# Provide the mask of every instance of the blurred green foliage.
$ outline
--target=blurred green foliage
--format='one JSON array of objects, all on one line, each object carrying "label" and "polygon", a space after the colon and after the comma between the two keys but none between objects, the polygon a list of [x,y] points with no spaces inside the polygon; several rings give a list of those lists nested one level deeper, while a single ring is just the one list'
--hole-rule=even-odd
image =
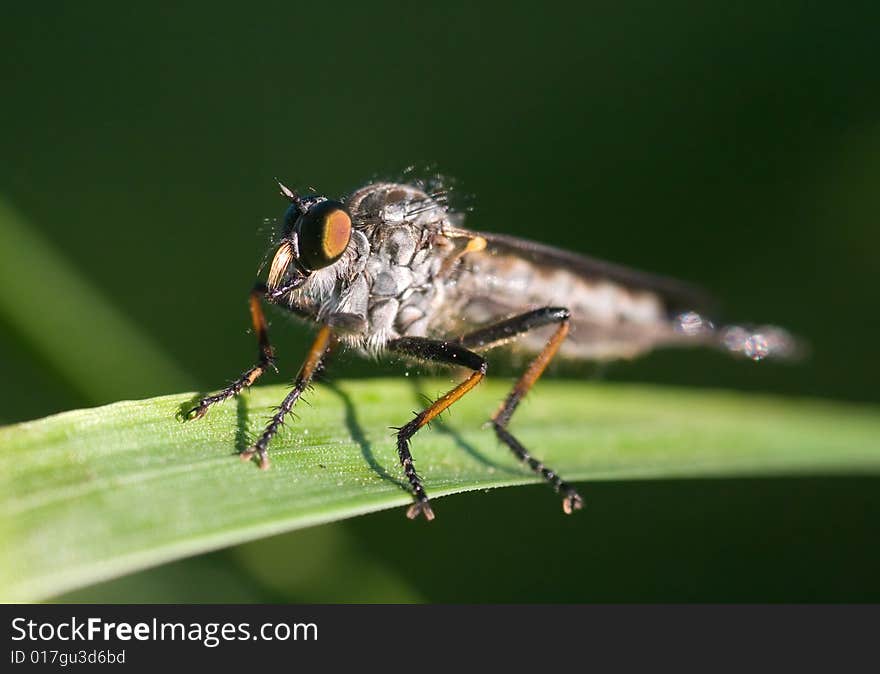
[{"label": "blurred green foliage", "polygon": [[[0,193],[96,294],[94,302],[123,317],[200,388],[212,389],[250,363],[253,353],[244,300],[266,247],[264,219],[281,213],[273,175],[335,195],[419,160],[431,160],[474,195],[473,227],[522,235],[700,283],[722,298],[728,318],[783,324],[811,341],[813,357],[796,367],[728,361],[718,354],[669,352],[601,369],[604,377],[878,402],[876,265],[880,235],[880,98],[876,3],[747,2],[733,6],[687,2],[598,4],[352,3],[217,3],[158,8],[144,3],[10,4],[0,25],[4,103],[0,108]],[[474,495],[450,500],[442,520],[422,529],[387,513],[337,526],[344,554],[325,556],[315,531],[255,544],[289,559],[292,577],[314,556],[326,559],[312,588],[332,586],[365,559],[400,579],[400,594],[377,582],[374,599],[540,600],[591,599],[880,599],[877,509],[869,497],[878,481],[862,480],[590,485],[590,510],[564,520],[530,488],[485,501]],[[105,400],[68,377],[58,358],[85,353],[67,319],[52,324],[54,302],[65,302],[66,287],[40,286],[46,277],[35,264],[21,278],[5,279],[4,298],[20,296],[22,306],[0,312],[0,421],[10,422]],[[273,580],[254,568],[258,553],[238,549],[156,570],[78,598],[168,596],[214,599],[346,599]],[[105,357],[94,363],[96,376],[114,379],[113,396],[141,397],[173,391],[131,375],[144,354],[104,333]],[[293,374],[306,342],[305,332],[276,316],[273,326],[284,374]],[[16,318],[26,310],[40,315],[63,339],[35,340]],[[207,566],[239,583],[193,584]],[[372,364],[346,359],[345,376],[376,372]]]}]

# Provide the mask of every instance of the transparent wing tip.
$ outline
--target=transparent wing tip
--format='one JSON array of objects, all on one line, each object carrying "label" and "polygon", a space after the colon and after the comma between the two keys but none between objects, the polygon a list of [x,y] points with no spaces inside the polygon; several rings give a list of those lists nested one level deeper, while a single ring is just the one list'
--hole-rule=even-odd
[{"label": "transparent wing tip", "polygon": [[739,355],[757,362],[765,359],[798,360],[806,356],[807,348],[803,343],[786,330],[777,326],[765,325],[756,327],[730,326],[722,328],[719,332],[719,343],[726,350],[734,354]]},{"label": "transparent wing tip", "polygon": [[677,315],[674,322],[675,330],[686,337],[695,338],[714,344],[728,352],[757,362],[766,359],[791,360],[799,360],[807,355],[808,349],[803,342],[781,327],[769,325],[753,326],[736,325],[717,327],[705,317],[692,311]]}]

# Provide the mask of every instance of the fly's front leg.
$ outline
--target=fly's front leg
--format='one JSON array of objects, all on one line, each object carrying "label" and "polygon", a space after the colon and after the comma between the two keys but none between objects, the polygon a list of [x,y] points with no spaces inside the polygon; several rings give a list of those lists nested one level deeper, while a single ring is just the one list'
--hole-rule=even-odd
[{"label": "fly's front leg", "polygon": [[252,447],[240,454],[241,459],[245,461],[250,460],[255,454],[258,458],[261,470],[268,469],[269,465],[267,450],[270,442],[284,422],[284,418],[292,409],[295,403],[309,386],[314,376],[320,368],[325,357],[332,346],[333,340],[332,332],[328,326],[323,326],[319,331],[296,378],[293,389],[286,396],[261,435]]},{"label": "fly's front leg", "polygon": [[414,467],[409,442],[415,433],[471,390],[484,378],[487,368],[487,362],[483,357],[456,343],[415,337],[393,340],[386,345],[389,350],[416,359],[450,365],[457,365],[470,368],[473,372],[468,378],[439,398],[427,408],[416,414],[414,418],[404,426],[397,429],[397,446],[400,461],[416,502],[407,510],[407,515],[411,520],[422,514],[429,521],[435,518],[427,495]]},{"label": "fly's front leg", "polygon": [[519,403],[545,370],[569,332],[570,311],[564,308],[546,307],[517,316],[465,335],[458,341],[466,348],[488,348],[516,337],[530,330],[553,324],[559,325],[543,349],[525,371],[492,418],[492,424],[498,438],[522,461],[528,464],[533,471],[543,477],[555,491],[563,496],[563,509],[568,515],[583,505],[582,497],[554,471],[532,456],[526,449],[506,428]]},{"label": "fly's front leg", "polygon": [[275,369],[275,360],[274,349],[269,340],[267,324],[262,307],[262,301],[266,296],[267,290],[265,284],[257,283],[250,293],[249,298],[250,311],[253,329],[259,343],[259,354],[257,364],[247,370],[227,387],[218,393],[201,399],[198,405],[187,413],[188,418],[200,418],[204,416],[211,405],[224,401],[229,398],[238,395],[241,391],[250,386],[269,368]]}]

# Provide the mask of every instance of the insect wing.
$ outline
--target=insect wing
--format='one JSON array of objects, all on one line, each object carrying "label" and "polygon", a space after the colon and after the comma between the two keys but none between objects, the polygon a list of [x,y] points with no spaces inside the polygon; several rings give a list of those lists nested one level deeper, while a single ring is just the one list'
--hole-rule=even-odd
[{"label": "insect wing", "polygon": [[[461,229],[452,234],[482,242],[463,257],[450,321],[456,331],[461,332],[542,307],[564,307],[571,310],[573,329],[561,352],[564,356],[588,359],[630,358],[661,344],[670,344],[681,340],[672,319],[682,312],[705,312],[713,303],[707,294],[682,282],[511,236]],[[538,351],[547,335],[537,332],[524,337],[520,345],[528,351]]]},{"label": "insect wing", "polygon": [[637,270],[625,266],[509,235],[481,232],[474,232],[473,235],[483,238],[487,243],[486,252],[491,255],[517,257],[543,269],[552,270],[565,270],[591,283],[610,282],[632,290],[655,293],[661,298],[669,313],[690,310],[711,312],[716,303],[706,291],[676,279]]}]

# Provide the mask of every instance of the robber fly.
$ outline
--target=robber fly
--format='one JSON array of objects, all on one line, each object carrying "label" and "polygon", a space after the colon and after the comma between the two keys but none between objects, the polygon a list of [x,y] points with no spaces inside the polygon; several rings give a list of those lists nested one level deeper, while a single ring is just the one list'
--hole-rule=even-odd
[{"label": "robber fly", "polygon": [[566,514],[581,508],[584,502],[576,490],[523,446],[507,428],[517,406],[556,355],[593,360],[631,358],[660,346],[706,344],[757,360],[772,356],[790,356],[796,347],[789,334],[778,328],[716,327],[702,312],[707,300],[702,293],[682,283],[510,236],[463,229],[461,214],[450,210],[443,191],[429,191],[424,183],[373,182],[340,201],[316,195],[303,196],[279,183],[282,194],[289,202],[265,283],[257,282],[250,295],[250,314],[259,346],[258,362],[219,393],[202,398],[188,416],[200,419],[212,405],[241,393],[276,363],[262,306],[266,301],[320,326],[293,386],[255,443],[240,455],[244,461],[257,457],[261,469],[269,468],[268,445],[333,348],[343,344],[369,354],[390,353],[408,359],[469,369],[468,376],[396,430],[397,451],[414,500],[406,516],[434,518],[426,490],[414,467],[409,441],[418,431],[474,388],[487,374],[486,350],[515,340],[535,357],[490,420],[498,439],[561,495]]}]

